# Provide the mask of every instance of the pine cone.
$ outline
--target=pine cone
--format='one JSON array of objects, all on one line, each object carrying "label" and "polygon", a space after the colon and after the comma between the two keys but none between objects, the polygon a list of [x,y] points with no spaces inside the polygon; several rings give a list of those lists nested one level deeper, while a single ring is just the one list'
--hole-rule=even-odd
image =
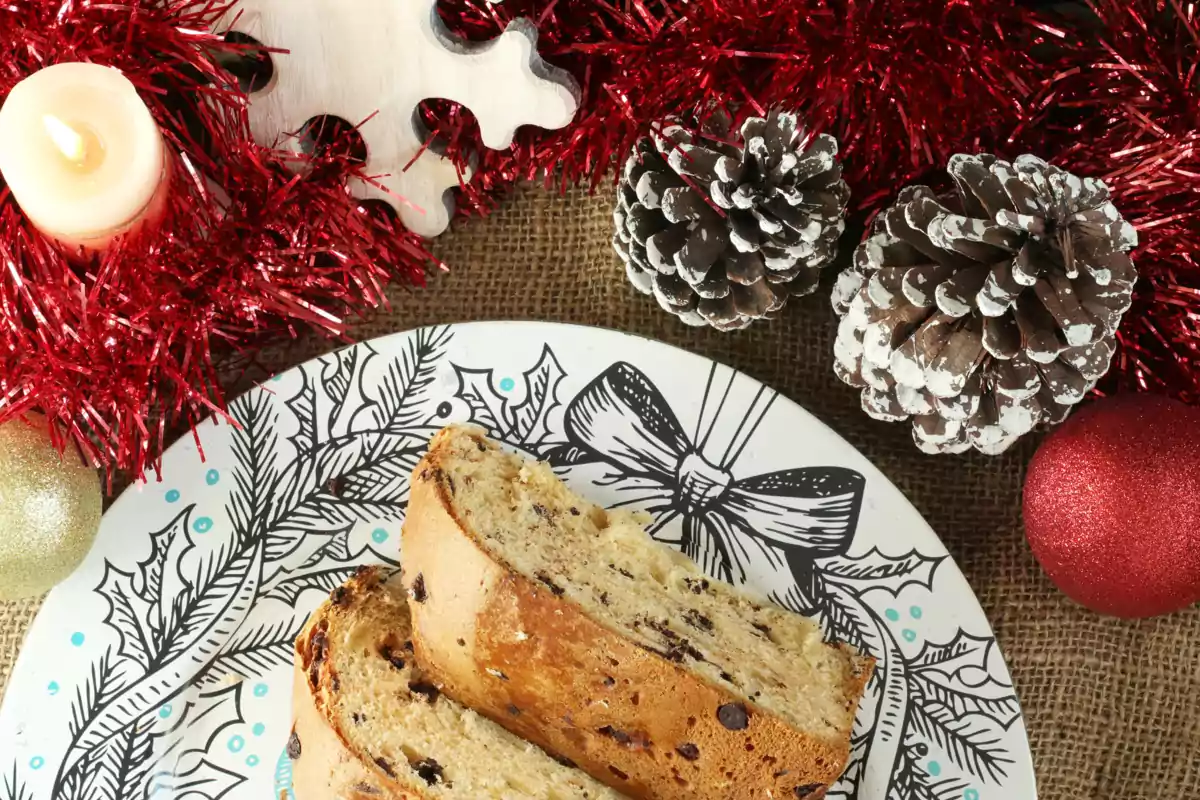
[{"label": "pine cone", "polygon": [[1136,272],[1127,252],[1137,244],[1136,232],[1114,207],[1102,180],[1076,177],[1029,155],[1010,163],[989,155],[956,155],[948,166],[956,191],[939,197],[926,187],[908,187],[876,220],[872,233],[855,251],[854,264],[839,276],[832,300],[842,318],[835,347],[835,372],[848,384],[862,388],[863,410],[876,419],[899,421],[913,417],[913,439],[925,452],[960,452],[973,447],[985,453],[999,453],[1040,423],[1059,423],[1107,371],[1114,348],[1114,333],[1130,303]]},{"label": "pine cone", "polygon": [[821,268],[833,259],[844,224],[844,212],[849,193],[836,158],[837,142],[824,134],[807,141],[794,115],[774,111],[766,118],[748,118],[741,127],[742,147],[729,144],[728,128],[699,137],[678,126],[667,127],[660,135],[640,141],[625,166],[616,209],[614,247],[626,265],[628,277],[638,290],[655,296],[663,308],[692,325],[708,324],[720,330],[737,329],[780,312],[789,296],[808,294],[816,289]]}]

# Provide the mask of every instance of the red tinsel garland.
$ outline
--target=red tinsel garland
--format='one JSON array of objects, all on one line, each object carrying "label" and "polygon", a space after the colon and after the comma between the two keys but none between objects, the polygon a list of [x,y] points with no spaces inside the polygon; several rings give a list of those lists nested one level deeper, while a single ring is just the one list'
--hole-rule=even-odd
[{"label": "red tinsel garland", "polygon": [[74,264],[30,225],[4,186],[0,198],[0,422],[34,409],[47,414],[94,462],[140,472],[158,463],[166,431],[180,421],[193,424],[224,406],[213,363],[214,349],[238,349],[269,332],[294,332],[297,323],[340,335],[344,317],[384,303],[383,286],[393,279],[420,284],[428,258],[416,239],[385,214],[377,214],[349,196],[344,183],[357,167],[344,149],[329,148],[298,166],[295,156],[255,145],[250,135],[244,97],[213,58],[239,48],[208,32],[233,5],[203,0],[127,0],[102,4],[66,0],[25,0],[0,7],[0,102],[18,81],[43,67],[63,61],[88,61],[118,67],[135,83],[162,129],[173,163],[170,203],[161,227],[118,245],[86,265]]},{"label": "red tinsel garland", "polygon": [[[1025,102],[1040,79],[1039,67],[1030,54],[1036,33],[1012,0],[608,0],[442,0],[439,13],[453,31],[472,40],[492,39],[516,16],[538,22],[540,52],[555,64],[569,69],[580,83],[583,97],[577,120],[558,132],[523,131],[512,150],[482,155],[473,184],[473,202],[520,179],[535,179],[552,170],[566,183],[599,183],[611,165],[653,126],[673,117],[698,121],[717,110],[738,119],[778,105],[799,111],[814,130],[828,130],[838,137],[856,203],[867,206],[930,169],[940,170],[954,152],[994,149],[1027,115]],[[434,134],[449,141],[449,153],[464,165],[470,153],[482,152],[471,117],[443,103],[426,116]]]},{"label": "red tinsel garland", "polygon": [[[673,117],[699,124],[714,111],[742,117],[779,105],[800,111],[812,128],[837,135],[858,206],[869,208],[962,150],[1035,151],[1076,172],[1105,177],[1121,211],[1139,227],[1141,245],[1135,255],[1142,277],[1119,337],[1121,345],[1107,386],[1157,390],[1200,403],[1200,275],[1195,254],[1200,243],[1200,89],[1200,25],[1182,0],[1089,0],[1093,17],[1032,16],[1010,0],[627,0],[442,0],[439,11],[454,32],[474,40],[491,39],[520,15],[539,24],[541,54],[576,75],[583,93],[579,117],[562,131],[522,130],[510,151],[485,150],[469,113],[447,103],[430,103],[425,118],[459,165],[478,159],[465,207],[477,207],[518,180],[554,175],[564,183],[599,184],[616,160],[655,125]],[[30,226],[0,183],[0,422],[34,408],[56,419],[94,461],[139,471],[157,463],[166,429],[223,408],[211,354],[301,323],[340,334],[343,317],[383,303],[382,285],[393,279],[420,283],[427,256],[387,213],[375,214],[348,196],[344,182],[359,167],[345,148],[329,147],[304,163],[251,142],[242,95],[214,60],[239,48],[208,32],[236,5],[214,0],[26,0],[0,7],[0,101],[20,79],[53,62],[81,60],[117,66],[138,86],[162,128],[175,162],[172,202],[161,227],[84,266],[74,265]]]},{"label": "red tinsel garland", "polygon": [[1140,274],[1133,302],[1118,333],[1119,348],[1102,390],[1130,389],[1165,393],[1193,404],[1200,403],[1200,93],[1200,30],[1194,5],[1172,0],[1092,0],[1088,4],[1095,18],[1045,18],[1045,28],[1062,31],[1062,58],[1041,99],[1042,114],[1031,129],[1036,144],[1055,155],[1056,162],[1078,173],[1101,176],[1111,188],[1114,203],[1139,230],[1140,245],[1133,255]]}]

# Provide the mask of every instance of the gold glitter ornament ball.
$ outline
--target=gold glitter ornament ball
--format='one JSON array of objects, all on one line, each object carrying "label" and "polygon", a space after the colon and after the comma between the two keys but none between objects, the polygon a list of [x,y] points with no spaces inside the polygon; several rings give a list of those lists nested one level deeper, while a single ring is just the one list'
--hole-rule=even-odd
[{"label": "gold glitter ornament ball", "polygon": [[16,419],[0,425],[0,600],[21,598],[41,594],[68,577],[88,553],[99,527],[102,511],[102,497],[99,473],[82,463],[71,450],[62,457],[52,444],[45,418],[30,414],[26,420]]}]

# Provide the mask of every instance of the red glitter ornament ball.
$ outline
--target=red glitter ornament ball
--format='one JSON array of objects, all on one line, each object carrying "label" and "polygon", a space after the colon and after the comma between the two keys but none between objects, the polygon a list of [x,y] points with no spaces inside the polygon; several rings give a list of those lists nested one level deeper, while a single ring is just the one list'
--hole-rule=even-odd
[{"label": "red glitter ornament ball", "polygon": [[1024,517],[1028,541],[1041,566],[1065,594],[1094,611],[1121,617],[1147,617],[1176,611],[1200,600],[1200,409],[1154,395],[1132,394],[1105,398],[1073,415],[1044,441],[1030,464],[1024,488]]}]

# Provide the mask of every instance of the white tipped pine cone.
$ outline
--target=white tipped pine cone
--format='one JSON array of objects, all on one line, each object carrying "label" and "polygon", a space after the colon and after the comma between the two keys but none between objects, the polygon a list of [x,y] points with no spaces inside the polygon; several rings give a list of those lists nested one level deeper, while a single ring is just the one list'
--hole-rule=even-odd
[{"label": "white tipped pine cone", "polygon": [[1075,176],[1027,154],[1010,163],[989,155],[956,155],[948,166],[956,191],[939,196],[925,186],[909,187],[876,220],[872,233],[856,250],[853,265],[840,275],[831,301],[842,318],[835,346],[835,372],[848,384],[862,388],[862,408],[874,418],[893,421],[912,419],[914,440],[927,453],[961,452],[971,448],[998,454],[1039,424],[1060,422],[1108,370],[1114,347],[1114,334],[1130,304],[1137,271],[1127,254],[1137,243],[1136,232],[1111,203],[1107,186],[1100,180]]},{"label": "white tipped pine cone", "polygon": [[833,259],[844,224],[844,210],[850,193],[842,178],[835,139],[823,134],[808,140],[794,115],[775,111],[766,118],[750,118],[741,126],[741,143],[731,144],[727,128],[701,136],[674,125],[639,143],[625,165],[615,216],[614,248],[625,263],[629,279],[641,292],[654,295],[662,307],[689,324],[734,330],[779,313],[789,296],[809,294],[816,289],[821,269]]}]

